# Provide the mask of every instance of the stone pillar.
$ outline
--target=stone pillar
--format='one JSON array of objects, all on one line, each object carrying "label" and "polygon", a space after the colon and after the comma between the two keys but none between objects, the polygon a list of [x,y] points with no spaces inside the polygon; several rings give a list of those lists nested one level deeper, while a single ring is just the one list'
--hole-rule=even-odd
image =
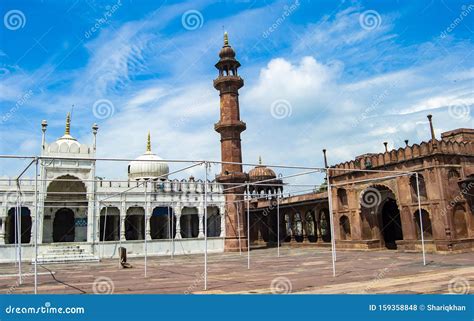
[{"label": "stone pillar", "polygon": [[126,211],[126,205],[125,201],[122,201],[120,212],[120,241],[126,241],[125,230]]},{"label": "stone pillar", "polygon": [[198,230],[199,228],[198,238],[204,238],[204,224],[206,224],[206,222],[204,222],[204,212],[205,210],[203,206],[200,206],[198,209],[199,226]]},{"label": "stone pillar", "polygon": [[[87,216],[87,224],[86,239],[88,243],[94,243],[99,241],[100,217],[100,213],[95,213],[101,209],[98,209],[98,204],[96,204],[95,197],[95,182],[89,182],[86,186],[88,194],[87,199],[88,199]],[[80,212],[78,209],[76,214],[78,217]],[[94,176],[90,177],[94,179]]]},{"label": "stone pillar", "polygon": [[180,239],[182,238],[181,231],[180,219],[181,217],[181,211],[182,209],[180,205],[179,205],[175,207],[174,208],[173,210],[176,222],[175,227],[176,231],[175,235],[175,239]]},{"label": "stone pillar", "polygon": [[4,208],[0,208],[0,218],[2,222],[1,226],[0,227],[0,245],[4,245],[5,243],[5,228],[7,216],[6,215],[6,209]]},{"label": "stone pillar", "polygon": [[[241,248],[245,252],[247,248],[247,244],[245,222],[246,217],[245,212],[246,209],[242,195],[237,195],[243,193],[243,189],[239,189],[235,194],[225,194],[226,199],[225,224],[225,251],[231,251],[229,252],[237,251]],[[239,234],[240,236],[240,248],[239,247]]]},{"label": "stone pillar", "polygon": [[226,219],[225,210],[225,206],[220,206],[219,209],[221,221],[220,222],[220,226],[221,230],[220,233],[220,237],[225,237],[226,233],[225,232],[225,228],[226,224],[225,223]]},{"label": "stone pillar", "polygon": [[151,240],[151,232],[150,221],[151,215],[147,212],[145,212],[145,236],[147,240]]}]

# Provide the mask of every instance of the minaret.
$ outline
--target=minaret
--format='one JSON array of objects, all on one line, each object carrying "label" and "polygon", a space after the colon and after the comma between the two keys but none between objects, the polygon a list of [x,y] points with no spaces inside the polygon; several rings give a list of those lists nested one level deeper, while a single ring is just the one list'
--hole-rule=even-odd
[{"label": "minaret", "polygon": [[[220,120],[215,125],[215,129],[221,136],[221,158],[223,162],[240,163],[238,164],[222,164],[221,174],[217,176],[217,180],[224,184],[226,201],[225,230],[226,234],[225,245],[225,251],[239,251],[239,242],[242,249],[246,249],[246,240],[244,224],[245,220],[243,194],[246,188],[240,188],[228,189],[240,183],[244,183],[247,179],[247,175],[243,172],[241,162],[242,162],[241,141],[240,135],[246,128],[246,124],[240,120],[240,112],[239,108],[238,91],[244,84],[243,79],[236,73],[241,64],[235,59],[235,52],[229,44],[227,32],[224,35],[224,45],[219,53],[220,60],[214,65],[219,71],[219,75],[214,81],[214,87],[220,92]],[[240,220],[240,232],[238,229],[238,223]]]}]

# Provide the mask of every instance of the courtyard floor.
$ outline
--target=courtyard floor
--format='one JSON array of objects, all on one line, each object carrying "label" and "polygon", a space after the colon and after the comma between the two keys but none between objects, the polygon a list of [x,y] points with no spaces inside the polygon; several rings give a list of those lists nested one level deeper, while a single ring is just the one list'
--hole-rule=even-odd
[{"label": "courtyard floor", "polygon": [[[118,267],[118,260],[105,260],[95,263],[81,263],[38,266],[39,293],[48,294],[73,294],[102,292],[131,294],[144,293],[291,293],[431,293],[467,292],[473,293],[474,283],[474,254],[470,253],[444,255],[440,254],[427,254],[427,265],[423,266],[421,253],[401,253],[394,251],[337,251],[337,277],[332,277],[331,250],[317,248],[283,248],[279,251],[281,255],[278,259],[276,248],[251,251],[251,261],[250,270],[247,269],[247,253],[230,253],[208,254],[208,291],[203,291],[204,281],[203,272],[204,254],[169,257],[147,257],[147,278],[144,277],[144,258],[132,258],[128,260],[134,268],[124,269]],[[33,265],[23,263],[24,284],[18,285],[15,264],[0,264],[0,293],[33,293]]]}]

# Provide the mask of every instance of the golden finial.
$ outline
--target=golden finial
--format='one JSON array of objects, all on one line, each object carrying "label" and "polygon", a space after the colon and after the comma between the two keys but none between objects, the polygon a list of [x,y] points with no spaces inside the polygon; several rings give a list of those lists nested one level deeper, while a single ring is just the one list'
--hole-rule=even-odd
[{"label": "golden finial", "polygon": [[228,46],[229,45],[228,38],[228,34],[226,30],[224,33],[224,46]]},{"label": "golden finial", "polygon": [[262,159],[260,155],[259,158],[259,165],[262,165]]},{"label": "golden finial", "polygon": [[148,132],[147,145],[146,150],[147,152],[151,152],[151,138],[150,131]]},{"label": "golden finial", "polygon": [[70,119],[70,112],[68,112],[67,115],[66,120],[65,131],[65,135],[70,135],[70,124],[71,120]]}]

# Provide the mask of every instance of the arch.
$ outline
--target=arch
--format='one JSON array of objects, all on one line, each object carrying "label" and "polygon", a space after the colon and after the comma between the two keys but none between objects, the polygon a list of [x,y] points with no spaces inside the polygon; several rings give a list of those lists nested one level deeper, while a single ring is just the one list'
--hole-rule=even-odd
[{"label": "arch", "polygon": [[219,208],[216,206],[211,206],[209,207],[208,207],[207,228],[207,233],[208,237],[219,237],[221,233],[221,216],[219,212]]},{"label": "arch", "polygon": [[292,230],[292,223],[291,218],[289,213],[285,213],[283,217],[285,226],[284,232],[285,230],[285,236],[284,240],[285,242],[289,242],[293,233]]},{"label": "arch", "polygon": [[305,230],[307,238],[309,242],[315,242],[317,241],[316,228],[316,223],[313,211],[308,211],[305,216]]},{"label": "arch", "polygon": [[458,170],[454,169],[450,169],[448,172],[448,180],[449,182],[453,182],[457,184],[459,177],[460,179],[460,174]]},{"label": "arch", "polygon": [[350,240],[351,238],[351,229],[350,222],[349,218],[345,215],[344,215],[339,218],[340,235],[340,239],[343,240]]},{"label": "arch", "polygon": [[175,236],[176,224],[173,209],[172,207],[155,207],[152,212],[150,219],[150,234],[152,239],[170,239],[174,234]]},{"label": "arch", "polygon": [[448,178],[448,182],[447,191],[448,195],[451,195],[450,199],[451,198],[455,198],[458,193],[460,192],[459,187],[459,180],[461,177],[458,170],[451,168],[448,172],[447,174]]},{"label": "arch", "polygon": [[127,211],[125,221],[125,236],[126,240],[143,240],[145,236],[145,211],[143,207],[133,206],[135,207],[130,207]]},{"label": "arch", "polygon": [[198,209],[195,207],[184,207],[182,210],[182,214],[180,218],[181,232],[183,238],[194,238],[198,237],[199,231],[199,222]]},{"label": "arch", "polygon": [[112,241],[119,240],[120,232],[120,210],[116,207],[103,207],[100,213],[100,225],[99,229],[100,241]]},{"label": "arch", "polygon": [[456,238],[467,238],[468,236],[468,232],[466,215],[466,211],[463,205],[459,204],[453,209],[453,226],[455,233]]},{"label": "arch", "polygon": [[55,213],[55,217],[53,221],[53,242],[75,242],[75,216],[74,211],[69,208],[61,208]]},{"label": "arch", "polygon": [[320,210],[318,220],[318,229],[319,235],[320,235],[323,242],[330,242],[331,240],[331,232],[330,223],[329,210],[326,208],[324,208]]},{"label": "arch", "polygon": [[348,204],[347,191],[343,188],[338,188],[337,191],[337,196],[338,202],[340,207],[346,207]]},{"label": "arch", "polygon": [[[45,218],[43,232],[43,243],[54,242],[70,242],[72,238],[76,242],[87,240],[87,215],[88,199],[86,186],[80,178],[67,174],[58,176],[49,182],[46,191],[46,197],[44,203],[44,208]],[[69,234],[63,234],[66,232],[58,225],[63,219],[69,230]],[[72,212],[66,213],[64,209],[68,209]],[[63,216],[58,218],[57,216]]]},{"label": "arch", "polygon": [[[430,216],[428,212],[426,210],[422,209],[421,211],[421,215],[422,219],[421,221],[423,226],[423,235],[424,239],[429,240],[433,238],[432,230],[432,226]],[[414,220],[416,225],[416,229],[417,239],[421,239],[420,226],[420,217],[419,213],[420,213],[417,209],[414,214]]]},{"label": "arch", "polygon": [[294,232],[295,240],[298,242],[303,242],[303,224],[302,220],[301,215],[299,212],[295,212],[293,216],[294,220]]},{"label": "arch", "polygon": [[[427,199],[427,195],[426,186],[425,182],[424,177],[422,174],[418,174],[420,200],[423,201]],[[417,191],[417,186],[416,175],[412,175],[411,177],[410,175],[410,188],[413,202],[418,202]]]},{"label": "arch", "polygon": [[[17,213],[16,208],[10,208],[8,211],[6,220],[5,225],[5,240],[6,244],[13,244],[17,243]],[[29,243],[31,238],[31,231],[32,223],[31,214],[30,210],[26,207],[21,207],[19,211],[21,229],[19,238],[21,243]]]},{"label": "arch", "polygon": [[401,218],[396,196],[394,192],[388,187],[382,184],[376,184],[368,187],[360,193],[360,211],[362,227],[362,237],[367,240],[374,239],[378,239],[382,240],[388,249],[397,249],[396,240],[403,240],[403,233],[401,223]]},{"label": "arch", "polygon": [[392,198],[388,198],[384,204],[381,211],[382,227],[381,231],[382,233],[385,245],[389,249],[397,249],[396,240],[403,240],[403,232],[402,230],[400,212],[396,200]]}]

